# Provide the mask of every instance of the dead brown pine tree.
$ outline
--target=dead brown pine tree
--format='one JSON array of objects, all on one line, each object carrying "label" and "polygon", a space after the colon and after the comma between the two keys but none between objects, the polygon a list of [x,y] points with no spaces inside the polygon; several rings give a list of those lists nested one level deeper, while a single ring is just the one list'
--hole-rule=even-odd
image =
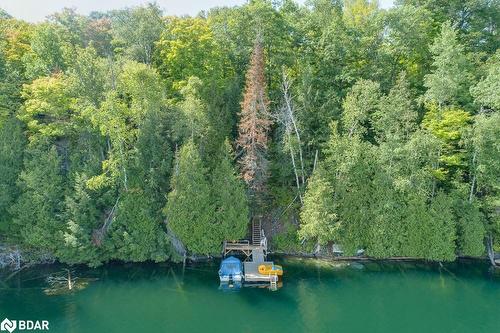
[{"label": "dead brown pine tree", "polygon": [[263,45],[258,37],[251,56],[249,68],[246,74],[246,84],[244,96],[241,106],[239,129],[239,136],[237,142],[238,147],[242,150],[242,156],[240,160],[242,177],[252,191],[258,192],[263,190],[267,176],[267,163],[266,154],[269,129],[272,123],[268,114],[269,101],[267,95],[267,87],[265,77],[265,63]]}]

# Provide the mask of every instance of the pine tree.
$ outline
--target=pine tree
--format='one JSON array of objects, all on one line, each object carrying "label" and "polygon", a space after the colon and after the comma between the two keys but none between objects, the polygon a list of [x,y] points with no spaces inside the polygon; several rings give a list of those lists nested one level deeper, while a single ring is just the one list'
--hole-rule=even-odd
[{"label": "pine tree", "polygon": [[264,52],[262,44],[258,38],[255,43],[248,70],[246,76],[246,84],[244,96],[241,106],[239,129],[239,136],[237,142],[238,146],[243,150],[243,155],[240,161],[241,165],[241,175],[252,191],[261,191],[265,184],[267,176],[267,166],[268,162],[265,155],[267,149],[268,133],[271,123],[269,119],[268,110],[269,103],[265,78],[265,69]]},{"label": "pine tree", "polygon": [[199,154],[197,146],[191,140],[184,144],[176,155],[173,174],[171,182],[171,191],[168,195],[167,202],[164,212],[166,216],[168,225],[175,234],[192,253],[207,254],[218,252],[220,243],[215,242],[213,235],[217,233],[216,225],[213,222],[213,213],[214,211],[210,196],[210,187],[206,177],[206,171]]},{"label": "pine tree", "polygon": [[219,242],[226,239],[231,240],[236,240],[244,237],[247,231],[249,212],[248,203],[243,182],[236,174],[235,169],[231,162],[233,159],[230,145],[227,140],[222,147],[220,161],[213,172],[212,177],[212,197],[215,210],[215,220],[219,227],[220,232],[216,235]]}]

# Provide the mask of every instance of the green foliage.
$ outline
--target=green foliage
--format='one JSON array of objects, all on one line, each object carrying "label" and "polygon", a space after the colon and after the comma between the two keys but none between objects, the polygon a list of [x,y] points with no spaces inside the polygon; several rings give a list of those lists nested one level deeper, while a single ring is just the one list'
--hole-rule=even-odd
[{"label": "green foliage", "polygon": [[397,67],[396,73],[404,71],[411,86],[422,90],[423,79],[425,74],[429,71],[431,60],[431,54],[429,50],[428,44],[433,35],[433,22],[429,19],[430,13],[426,8],[419,6],[410,6],[397,6],[390,9],[387,13],[387,27],[388,39],[392,42],[386,43],[382,46],[383,52],[392,59],[394,66]]},{"label": "green foliage", "polygon": [[84,49],[77,49],[76,57],[73,61],[69,70],[68,84],[73,95],[78,97],[78,102],[83,104],[87,103],[95,107],[99,107],[104,98],[104,93],[106,89],[106,69],[103,59],[98,58],[95,49],[91,47],[88,47]]},{"label": "green foliage", "polygon": [[99,207],[96,199],[86,187],[87,176],[83,175],[77,175],[75,181],[74,192],[66,196],[65,201],[65,209],[64,220],[67,221],[65,228],[61,227],[59,231],[62,235],[63,240],[56,250],[56,254],[61,261],[71,264],[80,263],[86,263],[92,266],[96,266],[105,261],[105,257],[93,243],[92,236],[93,229],[98,227],[100,215]]},{"label": "green foliage", "polygon": [[19,177],[22,193],[12,208],[11,212],[14,216],[13,222],[20,231],[22,242],[27,247],[46,252],[53,253],[57,250],[60,244],[60,228],[63,223],[62,217],[64,198],[64,180],[61,174],[61,162],[55,146],[44,144],[39,144],[28,149],[23,171]]},{"label": "green foliage", "polygon": [[472,139],[473,158],[472,171],[474,179],[477,183],[477,187],[475,191],[473,184],[471,187],[472,194],[476,194],[487,215],[489,223],[489,228],[497,240],[500,239],[500,216],[498,213],[498,207],[500,203],[500,161],[498,157],[500,154],[500,147],[498,143],[500,140],[500,113],[496,112],[490,115],[482,114],[477,116]]},{"label": "green foliage", "polygon": [[417,196],[410,196],[410,199],[405,223],[406,233],[406,238],[403,244],[401,253],[405,256],[418,257],[434,260],[452,261],[455,257],[455,245],[456,233],[449,199],[440,192],[430,204],[425,203],[425,198]]},{"label": "green foliage", "polygon": [[214,79],[222,74],[222,67],[226,64],[227,60],[224,53],[216,42],[206,19],[200,17],[192,18],[181,18],[173,17],[168,19],[166,28],[162,33],[161,37],[157,44],[158,60],[158,66],[162,74],[170,83],[174,89],[181,88],[190,77],[198,77],[205,81]]},{"label": "green foliage", "polygon": [[[346,1],[312,0],[304,5],[292,1],[253,0],[241,6],[214,8],[195,17],[164,17],[158,5],[153,4],[85,16],[67,8],[37,24],[20,21],[0,10],[0,241],[18,244],[38,257],[49,254],[62,262],[95,266],[113,259],[133,261],[178,259],[174,252],[180,238],[191,254],[218,254],[222,240],[245,237],[251,212],[259,212],[273,248],[286,251],[312,251],[315,245],[340,244],[347,255],[362,247],[372,257],[410,256],[432,260],[451,260],[457,255],[484,255],[483,237],[493,237],[496,248],[500,248],[499,188],[499,62],[497,28],[500,10],[497,1],[469,0],[401,0],[388,10],[380,9],[375,1]],[[250,201],[233,161],[243,156],[239,149],[233,153],[243,109],[264,111],[259,120],[267,125],[283,116],[277,112],[286,99],[293,107],[293,135],[283,138],[283,126],[271,126],[263,133],[248,133],[268,150],[258,158],[263,162],[259,200]],[[266,96],[249,88],[242,103],[245,77],[259,78],[248,87],[266,88]],[[257,66],[249,66],[253,46],[258,45]],[[301,172],[297,183],[290,155]],[[253,116],[247,113],[245,128],[251,129]],[[298,184],[304,196],[295,198]]]},{"label": "green foliage", "polygon": [[280,233],[274,236],[272,240],[272,246],[273,250],[284,253],[309,253],[313,252],[316,244],[313,239],[306,241],[300,239],[299,235],[299,231],[296,225],[289,222],[285,222],[283,229]]},{"label": "green foliage", "polygon": [[367,132],[367,122],[370,116],[378,110],[379,99],[380,97],[379,84],[371,81],[361,80],[354,85],[344,101],[343,106],[344,111],[342,117],[342,121],[343,129],[349,137],[363,137]]},{"label": "green foliage", "polygon": [[166,216],[168,225],[176,235],[186,246],[193,253],[207,254],[216,253],[222,239],[217,240],[216,224],[213,219],[214,210],[211,198],[210,187],[206,177],[207,172],[199,155],[198,148],[191,140],[182,146],[176,155],[174,170],[171,183],[172,190],[168,195],[164,212]]},{"label": "green foliage", "polygon": [[307,187],[307,191],[304,197],[304,205],[300,213],[301,223],[301,227],[298,233],[301,239],[312,239],[316,240],[321,245],[325,245],[328,241],[335,240],[338,236],[338,231],[340,224],[334,210],[334,192],[328,181],[322,176],[321,171],[317,171],[310,179]]},{"label": "green foliage", "polygon": [[458,199],[454,208],[454,213],[458,222],[457,224],[458,234],[458,250],[462,255],[473,256],[480,256],[484,255],[485,251],[484,241],[485,235],[484,217],[483,215],[477,206],[468,202]]},{"label": "green foliage", "polygon": [[500,51],[497,51],[497,53],[491,57],[488,61],[486,65],[486,74],[480,82],[478,82],[476,86],[471,87],[471,92],[475,100],[476,104],[482,107],[490,108],[496,110],[497,112],[500,111],[500,94],[498,93],[500,90]]},{"label": "green foliage", "polygon": [[25,103],[18,116],[21,120],[25,122],[28,128],[32,133],[30,140],[35,141],[42,138],[48,138],[52,137],[59,138],[70,133],[74,124],[71,119],[73,114],[72,105],[73,100],[69,94],[66,79],[63,75],[58,74],[53,76],[40,78],[35,80],[30,84],[23,87],[23,96]]},{"label": "green foliage", "polygon": [[160,223],[162,221],[155,217],[148,202],[147,198],[142,191],[133,189],[125,193],[119,202],[117,209],[117,214],[110,229],[110,243],[109,245],[112,258],[128,261],[142,261],[151,260],[157,262],[164,261],[168,259],[170,255],[170,241],[166,233],[163,232]]},{"label": "green foliage", "polygon": [[[373,120],[373,126],[379,141],[397,141],[398,143],[409,138],[410,134],[415,130],[417,122],[417,113],[413,104],[413,97],[405,74],[402,73],[395,84],[390,91],[388,95],[381,97],[379,109],[372,114]],[[376,105],[376,99],[373,104]]]},{"label": "green foliage", "polygon": [[30,51],[25,54],[23,58],[24,65],[26,68],[26,76],[31,79],[35,79],[41,76],[49,76],[64,70],[67,68],[67,62],[70,57],[71,52],[70,45],[62,38],[64,37],[62,31],[55,25],[47,23],[43,23],[35,28],[31,37]]},{"label": "green foliage", "polygon": [[249,212],[248,202],[243,181],[237,175],[236,170],[232,162],[234,159],[230,144],[226,141],[221,150],[219,161],[211,175],[212,200],[215,210],[214,219],[218,229],[217,236],[219,240],[236,240],[244,238],[248,230]]},{"label": "green foliage", "polygon": [[23,165],[23,156],[26,144],[26,140],[23,134],[20,122],[14,118],[10,118],[4,123],[0,125],[0,214],[0,231],[8,237],[12,236],[8,230],[12,227],[11,222],[12,217],[9,211],[10,208],[20,194],[20,190],[16,182],[18,177],[21,172]]},{"label": "green foliage", "polygon": [[428,105],[428,110],[422,122],[423,127],[430,131],[441,143],[439,150],[439,161],[443,166],[438,166],[434,172],[436,177],[443,181],[449,174],[462,169],[466,167],[465,156],[466,158],[464,143],[462,139],[472,119],[471,115],[466,111],[456,108],[449,108],[441,109],[435,104]]},{"label": "green foliage", "polygon": [[451,208],[450,199],[445,195],[440,192],[434,199],[429,206],[426,218],[422,222],[422,229],[419,231],[423,241],[423,248],[421,248],[422,257],[432,260],[441,260],[450,261],[455,259],[455,252],[456,230]]},{"label": "green foliage", "polygon": [[436,102],[440,106],[448,104],[456,105],[457,103],[468,104],[470,97],[468,90],[471,78],[469,72],[467,60],[464,54],[464,47],[457,41],[457,33],[453,28],[450,22],[445,22],[441,28],[441,34],[435,40],[430,49],[433,55],[433,73],[425,75],[424,84],[427,89],[425,96],[427,100]]},{"label": "green foliage", "polygon": [[113,40],[112,42],[115,47],[115,52],[123,53],[131,59],[140,62],[147,64],[151,64],[156,42],[158,41],[164,25],[162,18],[162,13],[157,4],[151,3],[147,5],[118,11],[112,14],[112,30]]}]

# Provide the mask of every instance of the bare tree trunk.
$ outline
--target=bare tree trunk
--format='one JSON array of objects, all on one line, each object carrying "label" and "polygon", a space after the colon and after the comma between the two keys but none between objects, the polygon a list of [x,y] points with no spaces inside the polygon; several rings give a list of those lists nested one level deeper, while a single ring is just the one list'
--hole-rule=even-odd
[{"label": "bare tree trunk", "polygon": [[123,140],[120,140],[120,155],[122,167],[124,180],[124,185],[125,191],[128,191],[128,180],[127,173],[124,161],[125,159],[123,149]]},{"label": "bare tree trunk", "polygon": [[487,248],[488,256],[492,265],[493,266],[497,266],[495,260],[495,256],[493,246],[493,239],[491,235],[489,235],[487,239]]},{"label": "bare tree trunk", "polygon": [[293,127],[298,144],[299,148],[299,156],[301,168],[301,176],[302,184],[306,183],[305,182],[305,175],[303,157],[302,148],[302,144],[296,120],[295,119],[292,102],[292,99],[289,93],[290,83],[285,73],[283,73],[283,92],[286,108],[288,119],[291,123]]},{"label": "bare tree trunk", "polygon": [[[303,204],[303,202],[301,194],[301,187],[299,177],[297,171],[294,154],[293,147],[290,143],[290,151],[291,159],[295,176],[297,189],[300,202]],[[288,138],[290,135],[288,132],[287,134]]]},{"label": "bare tree trunk", "polygon": [[316,169],[318,158],[318,150],[316,150],[315,155],[315,157],[313,167],[313,174]]},{"label": "bare tree trunk", "polygon": [[[305,176],[302,145],[300,134],[295,117],[292,98],[290,94],[290,81],[285,72],[283,74],[282,89],[284,104],[278,117],[284,127],[285,135],[289,145],[289,150],[297,188],[299,200],[303,205],[303,201],[301,193],[301,189],[305,182]],[[298,147],[297,147],[300,165],[300,177],[298,171],[292,139],[292,130],[296,139]]]}]

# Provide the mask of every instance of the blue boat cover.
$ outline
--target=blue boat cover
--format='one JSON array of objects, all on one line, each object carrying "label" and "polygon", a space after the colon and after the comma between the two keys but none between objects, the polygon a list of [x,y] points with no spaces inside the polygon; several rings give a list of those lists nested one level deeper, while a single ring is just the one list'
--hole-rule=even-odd
[{"label": "blue boat cover", "polygon": [[242,274],[242,265],[241,261],[233,256],[230,256],[222,261],[221,264],[219,271],[219,276],[226,276],[233,275]]}]

